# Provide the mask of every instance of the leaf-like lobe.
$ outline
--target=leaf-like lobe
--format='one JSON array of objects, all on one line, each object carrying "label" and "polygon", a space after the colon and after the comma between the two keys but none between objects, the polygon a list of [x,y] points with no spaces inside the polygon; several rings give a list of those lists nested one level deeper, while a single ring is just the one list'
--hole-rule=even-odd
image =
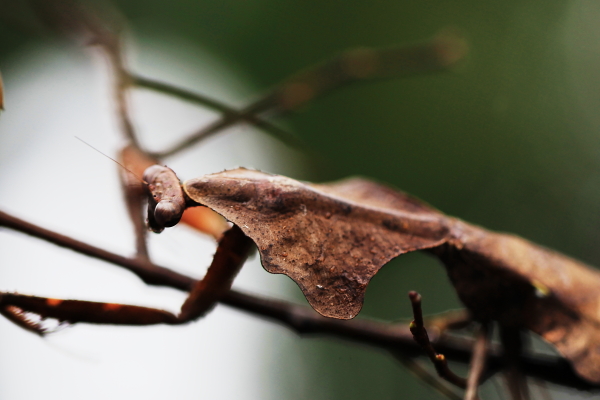
[{"label": "leaf-like lobe", "polygon": [[190,180],[184,183],[184,189],[191,200],[211,208],[241,228],[258,246],[264,267],[270,272],[287,274],[298,284],[313,308],[325,316],[343,319],[353,318],[360,310],[367,284],[382,266],[397,255],[416,250],[427,250],[438,256],[444,264],[458,295],[477,321],[496,320],[502,325],[531,330],[553,344],[582,377],[592,382],[600,382],[600,272],[579,262],[513,235],[491,232],[448,216],[405,194],[366,180],[353,179],[327,184],[306,184],[287,178],[244,169],[237,169]]},{"label": "leaf-like lobe", "polygon": [[313,308],[325,316],[342,319],[352,319],[361,309],[367,284],[380,268],[393,258],[406,252],[434,247],[444,242],[449,234],[445,216],[406,195],[365,180],[348,180],[332,184],[310,185],[287,178],[245,169],[236,169],[186,181],[183,186],[188,196],[194,201],[211,208],[238,226],[257,244],[264,268],[269,272],[286,274],[297,283]]}]

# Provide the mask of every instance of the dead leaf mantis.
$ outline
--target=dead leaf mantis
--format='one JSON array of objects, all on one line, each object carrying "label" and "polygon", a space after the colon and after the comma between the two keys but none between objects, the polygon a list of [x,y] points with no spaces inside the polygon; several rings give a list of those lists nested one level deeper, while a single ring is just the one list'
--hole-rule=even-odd
[{"label": "dead leaf mantis", "polygon": [[[232,279],[251,247],[248,236],[256,241],[264,261],[272,271],[288,273],[299,283],[312,305],[323,314],[339,318],[350,318],[359,311],[366,284],[383,263],[404,252],[422,250],[433,252],[445,262],[459,293],[478,320],[496,319],[508,326],[524,326],[550,337],[576,365],[589,363],[586,359],[579,360],[582,346],[572,345],[572,338],[580,335],[575,330],[595,323],[593,312],[582,306],[588,303],[586,299],[569,303],[565,298],[571,287],[563,288],[559,282],[547,282],[547,274],[536,271],[541,264],[560,270],[567,264],[582,288],[598,280],[578,264],[515,238],[487,232],[448,217],[405,195],[365,181],[352,181],[330,185],[303,185],[286,178],[264,175],[258,172],[239,170],[213,176],[214,180],[248,184],[246,188],[236,187],[231,198],[219,191],[227,185],[212,186],[211,177],[185,183],[181,193],[177,179],[146,178],[151,185],[168,184],[176,193],[161,192],[159,204],[171,196],[168,206],[161,206],[148,217],[155,230],[173,224],[185,206],[200,204],[221,210],[235,225],[223,238],[209,274],[194,286],[180,314],[175,315],[150,308],[4,294],[2,300],[5,315],[23,327],[39,333],[42,328],[22,315],[23,311],[72,322],[147,324],[158,323],[179,324],[192,320],[206,313],[217,299],[222,299],[228,292]],[[282,109],[293,109],[314,96],[301,83],[293,82],[275,96]],[[261,109],[250,107],[234,117],[252,121]],[[535,313],[543,308],[542,318],[546,313],[546,305],[557,311],[546,321]],[[369,63],[356,70],[350,69],[354,77],[369,73]],[[270,222],[283,218],[284,224],[272,226],[258,217],[274,216]],[[295,263],[315,267],[307,273],[298,272]],[[278,232],[285,243],[273,243],[270,232]],[[591,381],[596,371],[578,370]],[[342,233],[327,230],[329,222],[342,229]],[[357,220],[368,225],[366,230],[354,229]],[[219,129],[219,124],[203,131],[205,136]],[[530,269],[514,264],[515,260],[523,261]],[[338,237],[329,244],[327,234]],[[260,194],[252,193],[251,187],[260,188]],[[326,239],[318,235],[324,227]],[[176,148],[162,154],[175,153]],[[549,263],[537,261],[551,258]],[[317,218],[308,219],[310,213]],[[506,302],[507,292],[511,301]]]},{"label": "dead leaf mantis", "polygon": [[206,277],[195,285],[178,316],[155,309],[134,306],[41,298],[14,294],[3,294],[0,303],[4,315],[24,328],[40,333],[42,328],[22,316],[23,311],[62,321],[137,325],[186,323],[203,315],[230,289],[233,279],[256,242],[264,267],[270,272],[287,274],[298,284],[313,307],[325,316],[346,319],[354,317],[360,309],[367,284],[374,274],[392,258],[410,251],[427,250],[442,260],[459,295],[475,319],[482,321],[497,320],[501,326],[530,329],[554,344],[584,378],[596,383],[599,378],[597,355],[597,300],[595,293],[600,275],[582,264],[513,236],[493,233],[446,216],[411,197],[366,180],[350,180],[329,184],[306,184],[286,178],[243,169],[223,172],[186,181],[181,186],[173,171],[165,167],[152,166],[143,175],[149,190],[149,222],[151,229],[157,232],[178,222],[187,206],[208,206],[235,224],[223,236]]},{"label": "dead leaf mantis", "polygon": [[270,272],[287,274],[298,284],[312,307],[324,316],[345,319],[358,315],[368,282],[383,265],[393,258],[410,251],[425,250],[434,254],[443,262],[459,296],[477,321],[496,320],[503,327],[530,329],[557,347],[584,378],[596,382],[600,380],[600,334],[598,330],[600,302],[596,293],[600,283],[600,273],[576,261],[511,235],[493,233],[454,218],[450,218],[405,194],[365,180],[350,180],[319,185],[305,184],[286,178],[243,169],[224,172],[186,181],[181,186],[169,168],[154,166],[146,171],[151,195],[149,217],[151,228],[156,231],[176,223],[186,206],[207,206],[224,216],[257,244],[264,268]]}]

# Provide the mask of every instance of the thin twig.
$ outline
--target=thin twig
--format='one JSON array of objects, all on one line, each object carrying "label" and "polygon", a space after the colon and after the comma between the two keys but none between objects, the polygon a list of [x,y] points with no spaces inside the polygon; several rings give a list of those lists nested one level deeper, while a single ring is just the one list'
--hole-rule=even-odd
[{"label": "thin twig", "polygon": [[462,400],[462,397],[458,395],[450,388],[440,381],[436,376],[429,373],[419,362],[412,358],[409,358],[398,352],[395,356],[397,360],[401,363],[416,377],[443,396],[451,400]]},{"label": "thin twig", "polygon": [[416,343],[420,345],[426,353],[429,358],[434,365],[437,372],[440,377],[460,388],[465,389],[466,387],[466,380],[452,372],[448,366],[446,358],[443,354],[436,352],[431,343],[426,328],[425,330],[421,306],[421,295],[414,291],[410,291],[409,296],[413,311],[414,320],[410,325],[410,330]]},{"label": "thin twig", "polygon": [[307,147],[298,138],[289,132],[266,120],[258,117],[252,114],[244,113],[219,101],[202,94],[195,92],[169,84],[130,73],[130,78],[131,84],[141,88],[151,90],[172,96],[201,105],[209,109],[218,111],[227,117],[251,124],[263,130],[284,143],[296,148],[302,148]]},{"label": "thin twig", "polygon": [[254,102],[243,108],[236,114],[226,114],[219,120],[197,131],[165,151],[154,153],[155,157],[162,158],[171,156],[212,135],[230,126],[266,113],[281,114],[298,109],[307,103],[350,83],[370,79],[384,79],[410,76],[447,70],[462,58],[466,52],[465,41],[455,35],[446,35],[421,45],[383,49],[372,49],[364,48],[347,51],[332,59],[294,75],[283,82]]},{"label": "thin twig", "polygon": [[[200,93],[194,92],[184,88],[177,87],[173,85],[137,75],[130,72],[130,78],[131,84],[140,88],[151,90],[204,106],[205,108],[217,111],[223,114],[238,114],[239,111],[219,101]],[[270,125],[270,122],[264,121],[265,123]]]},{"label": "thin twig", "polygon": [[[422,353],[422,349],[413,339],[408,327],[404,324],[390,324],[359,318],[349,321],[337,320],[320,316],[307,306],[301,306],[278,300],[262,298],[232,290],[222,299],[221,303],[280,324],[303,336],[319,335],[343,339],[393,352],[400,352],[407,357],[419,357]],[[188,292],[195,282],[194,279],[148,262],[144,262],[115,254],[32,224],[0,211],[0,225],[47,241],[57,245],[113,264],[125,268],[137,275],[147,284],[166,286]],[[578,376],[567,361],[557,357],[537,354],[533,356],[520,355],[518,361],[523,373],[549,382],[582,390],[593,391],[600,390],[600,385],[587,382]],[[474,341],[469,339],[447,338],[432,338],[439,351],[443,352],[448,359],[467,364],[471,358]],[[504,368],[505,362],[498,348],[491,346],[488,355],[489,370],[500,370]]]},{"label": "thin twig", "polygon": [[0,73],[0,110],[4,110],[4,93],[2,76]]},{"label": "thin twig", "polygon": [[489,322],[484,322],[480,327],[477,333],[471,361],[464,400],[473,400],[477,399],[477,390],[481,380],[481,378],[485,369],[485,365],[487,349],[489,341]]},{"label": "thin twig", "polygon": [[192,134],[168,150],[159,152],[151,153],[151,156],[162,159],[174,155],[198,142],[202,141],[227,128],[240,122],[254,119],[257,121],[256,114],[253,110],[253,104],[235,114],[226,114],[220,119],[214,122]]},{"label": "thin twig", "polygon": [[[128,90],[130,86],[129,75],[124,67],[122,55],[116,49],[114,53],[107,53],[108,58],[112,66],[115,83],[114,84],[114,93],[117,110],[117,114],[121,128],[121,129],[129,144],[142,148],[136,134],[130,115],[128,103]],[[110,49],[104,48],[107,52]]]},{"label": "thin twig", "polygon": [[[42,21],[50,28],[87,45],[93,45],[100,50],[107,59],[113,78],[113,95],[117,118],[121,132],[128,143],[142,152],[133,124],[128,105],[128,94],[131,83],[124,61],[120,37],[117,32],[123,27],[115,22],[117,13],[113,10],[112,19],[98,17],[98,14],[89,9],[89,4],[85,5],[78,2],[71,2],[32,0],[32,7]],[[121,173],[120,181],[123,188],[129,215],[134,225],[136,234],[136,247],[138,257],[143,260],[149,260],[144,223],[144,217],[140,214],[142,201],[135,188],[128,185],[129,177]]]},{"label": "thin twig", "polygon": [[0,211],[0,225],[45,240],[61,247],[68,248],[82,254],[109,262],[120,266],[132,272],[142,279],[146,284],[153,285],[167,286],[182,290],[187,291],[192,287],[194,280],[176,272],[166,268],[157,266],[146,260],[130,258],[115,254],[69,237],[40,227]]},{"label": "thin twig", "polygon": [[90,44],[97,45],[106,56],[113,75],[113,95],[115,100],[116,112],[121,131],[128,143],[138,148],[141,148],[131,117],[128,101],[129,89],[131,85],[129,74],[127,71],[123,54],[121,37],[115,31],[120,28],[107,29],[92,13],[82,11],[77,16],[87,28],[92,38]]}]

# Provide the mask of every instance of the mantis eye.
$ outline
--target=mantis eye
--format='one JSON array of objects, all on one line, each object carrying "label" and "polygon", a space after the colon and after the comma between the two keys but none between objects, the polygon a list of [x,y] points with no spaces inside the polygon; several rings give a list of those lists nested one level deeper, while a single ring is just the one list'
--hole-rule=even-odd
[{"label": "mantis eye", "polygon": [[156,205],[154,212],[154,216],[155,220],[160,226],[165,227],[171,227],[177,224],[180,220],[182,216],[183,212],[183,208],[178,204],[170,200],[163,200]]}]

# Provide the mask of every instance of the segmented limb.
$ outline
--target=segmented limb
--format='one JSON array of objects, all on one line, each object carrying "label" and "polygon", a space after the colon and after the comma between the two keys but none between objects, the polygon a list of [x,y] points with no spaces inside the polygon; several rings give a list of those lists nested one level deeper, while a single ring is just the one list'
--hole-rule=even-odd
[{"label": "segmented limb", "polygon": [[[8,293],[0,293],[0,313],[23,328],[41,335],[46,333],[43,321],[49,318],[62,322],[75,323],[81,322],[103,324],[129,325],[182,324],[198,318],[211,310],[213,306],[227,294],[236,276],[253,248],[253,242],[236,226],[226,232],[220,241],[215,255],[205,277],[194,285],[179,314],[177,315],[158,309],[122,304],[56,299]],[[39,316],[40,322],[30,318],[31,315]]]},{"label": "segmented limb", "polygon": [[500,339],[503,346],[506,366],[504,373],[506,384],[513,400],[529,400],[529,392],[526,377],[522,372],[518,363],[523,351],[523,344],[522,331],[518,328],[500,326]]},{"label": "segmented limb", "polygon": [[477,333],[470,364],[469,374],[467,380],[467,386],[464,398],[466,400],[473,400],[477,399],[477,391],[478,387],[481,382],[483,374],[485,370],[488,347],[490,339],[490,322],[484,322],[480,327]]}]

